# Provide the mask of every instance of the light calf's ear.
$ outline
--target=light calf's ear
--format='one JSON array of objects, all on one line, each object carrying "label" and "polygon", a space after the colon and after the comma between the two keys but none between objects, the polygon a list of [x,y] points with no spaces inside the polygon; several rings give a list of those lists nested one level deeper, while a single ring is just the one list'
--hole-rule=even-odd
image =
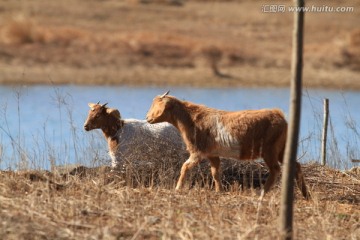
[{"label": "light calf's ear", "polygon": [[165,96],[169,94],[170,90],[168,90],[168,91],[161,95],[160,98],[161,99],[165,97]]},{"label": "light calf's ear", "polygon": [[120,113],[117,109],[109,108],[105,110],[107,111],[106,112],[111,115],[117,118],[117,119],[121,119],[121,117]]}]

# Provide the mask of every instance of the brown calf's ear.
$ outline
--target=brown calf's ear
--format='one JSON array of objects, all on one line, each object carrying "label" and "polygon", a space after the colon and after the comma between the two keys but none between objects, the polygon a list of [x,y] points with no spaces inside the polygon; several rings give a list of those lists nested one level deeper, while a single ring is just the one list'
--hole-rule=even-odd
[{"label": "brown calf's ear", "polygon": [[94,106],[97,104],[92,103],[88,103],[88,106],[92,109],[94,109]]},{"label": "brown calf's ear", "polygon": [[107,109],[106,110],[106,111],[108,114],[113,116],[117,118],[117,119],[121,119],[121,117],[120,113],[117,109],[109,108]]}]

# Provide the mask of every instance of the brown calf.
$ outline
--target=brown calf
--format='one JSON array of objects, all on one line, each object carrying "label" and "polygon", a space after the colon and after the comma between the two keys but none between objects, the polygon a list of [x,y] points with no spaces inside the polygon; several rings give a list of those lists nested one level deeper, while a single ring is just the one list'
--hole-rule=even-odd
[{"label": "brown calf", "polygon": [[[287,130],[287,123],[281,110],[277,109],[248,110],[232,112],[224,111],[215,109],[185,101],[179,100],[172,96],[167,96],[168,92],[160,96],[155,97],[146,117],[147,121],[151,123],[168,122],[174,125],[180,132],[190,154],[189,159],[182,165],[181,172],[176,188],[177,190],[181,188],[187,171],[196,165],[203,159],[210,159],[211,171],[215,184],[216,191],[220,191],[222,188],[220,181],[220,157],[231,158],[242,160],[254,160],[258,158],[263,158],[269,169],[270,173],[264,187],[264,193],[268,192],[273,185],[280,172],[280,167],[279,163],[282,163],[286,140]],[[296,165],[296,177],[297,183],[305,199],[309,197],[301,170],[301,166],[298,162]]]}]

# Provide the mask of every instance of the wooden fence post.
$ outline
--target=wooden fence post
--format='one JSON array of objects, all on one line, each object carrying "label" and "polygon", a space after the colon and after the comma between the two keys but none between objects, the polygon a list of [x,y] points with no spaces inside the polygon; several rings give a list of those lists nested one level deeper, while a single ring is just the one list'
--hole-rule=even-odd
[{"label": "wooden fence post", "polygon": [[326,152],[327,134],[328,123],[329,107],[329,99],[325,98],[324,101],[324,115],[323,124],[322,139],[321,156],[321,161],[323,166],[327,165],[326,164]]},{"label": "wooden fence post", "polygon": [[284,163],[282,179],[281,194],[280,219],[280,223],[281,239],[289,240],[293,238],[293,220],[294,180],[296,164],[298,142],[299,134],[301,110],[302,77],[303,57],[303,38],[304,16],[304,0],[294,0],[295,6],[298,10],[294,15],[293,44],[292,57],[290,91],[291,91],[289,113],[289,123],[286,146],[285,148]]}]

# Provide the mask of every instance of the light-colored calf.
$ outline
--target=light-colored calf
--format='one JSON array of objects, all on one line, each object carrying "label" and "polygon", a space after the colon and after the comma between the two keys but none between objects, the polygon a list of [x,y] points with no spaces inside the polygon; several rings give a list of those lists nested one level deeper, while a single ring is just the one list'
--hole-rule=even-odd
[{"label": "light-colored calf", "polygon": [[151,163],[155,165],[160,165],[160,161],[169,165],[177,163],[183,158],[188,156],[185,146],[179,133],[170,123],[163,123],[152,125],[143,120],[129,119],[122,119],[119,110],[106,107],[106,103],[102,105],[98,104],[89,103],[90,110],[87,118],[84,124],[84,130],[89,131],[95,129],[101,129],[107,141],[113,168],[122,168],[124,164],[130,163],[133,165],[141,164],[142,165]]}]

